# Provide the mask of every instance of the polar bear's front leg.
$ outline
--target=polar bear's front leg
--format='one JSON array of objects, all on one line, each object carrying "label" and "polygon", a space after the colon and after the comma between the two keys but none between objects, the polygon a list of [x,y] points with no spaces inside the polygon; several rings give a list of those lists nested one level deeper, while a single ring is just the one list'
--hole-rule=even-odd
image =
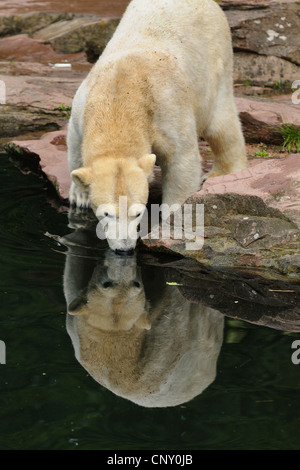
[{"label": "polar bear's front leg", "polygon": [[[83,165],[81,152],[82,140],[81,135],[82,133],[79,126],[78,121],[80,121],[79,117],[75,114],[76,108],[76,99],[74,99],[75,105],[73,105],[72,114],[69,122],[68,129],[67,139],[68,153],[68,165],[71,174],[73,170],[80,168]],[[69,201],[71,207],[84,208],[90,208],[89,192],[72,181],[69,193]]]},{"label": "polar bear's front leg", "polygon": [[69,212],[68,210],[69,227],[73,229],[88,229],[95,226],[95,221],[97,220],[92,210],[91,211],[89,196],[88,192],[81,189],[76,183],[72,182],[69,195],[70,205]]},{"label": "polar bear's front leg", "polygon": [[77,185],[76,183],[72,182],[71,185],[69,194],[69,198],[70,206],[75,206],[78,208],[83,209],[90,208],[91,206],[89,196],[89,191],[84,190]]},{"label": "polar bear's front leg", "polygon": [[190,195],[199,190],[201,185],[202,168],[201,163],[201,158],[198,147],[189,152],[180,152],[172,158],[168,164],[162,166],[162,179],[163,203],[169,205],[178,204],[182,205]]}]

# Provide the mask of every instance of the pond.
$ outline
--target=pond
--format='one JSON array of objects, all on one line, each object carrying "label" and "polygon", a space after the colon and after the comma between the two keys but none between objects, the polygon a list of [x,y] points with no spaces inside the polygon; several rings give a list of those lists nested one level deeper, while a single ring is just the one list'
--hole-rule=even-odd
[{"label": "pond", "polygon": [[68,215],[58,211],[48,203],[44,181],[31,174],[25,176],[9,162],[7,155],[0,155],[0,238],[1,267],[0,276],[1,314],[0,319],[0,339],[6,346],[6,364],[0,365],[0,449],[5,450],[113,450],[288,449],[299,449],[300,404],[299,400],[300,374],[297,351],[291,345],[300,338],[300,323],[296,315],[299,297],[299,286],[273,281],[268,283],[249,274],[244,279],[234,274],[204,272],[194,264],[186,265],[183,260],[151,255],[140,251],[132,257],[117,257],[96,239],[92,230],[68,227]]}]

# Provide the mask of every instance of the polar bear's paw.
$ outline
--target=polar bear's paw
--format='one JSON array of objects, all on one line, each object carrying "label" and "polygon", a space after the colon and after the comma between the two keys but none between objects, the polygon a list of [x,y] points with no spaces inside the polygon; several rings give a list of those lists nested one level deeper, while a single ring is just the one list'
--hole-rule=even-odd
[{"label": "polar bear's paw", "polygon": [[69,199],[70,205],[71,207],[75,207],[79,209],[89,209],[91,206],[89,198],[89,192],[85,191],[80,188],[73,182],[72,182],[69,194]]},{"label": "polar bear's paw", "polygon": [[220,176],[223,176],[227,174],[225,171],[212,170],[202,176],[200,182],[200,188],[201,190],[203,185],[208,179]]}]

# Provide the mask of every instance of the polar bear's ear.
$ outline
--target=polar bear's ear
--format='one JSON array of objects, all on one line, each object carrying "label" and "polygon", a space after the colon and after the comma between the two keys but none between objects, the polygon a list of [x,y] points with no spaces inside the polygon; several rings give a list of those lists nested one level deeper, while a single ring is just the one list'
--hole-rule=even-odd
[{"label": "polar bear's ear", "polygon": [[139,318],[135,324],[135,326],[139,328],[140,329],[150,330],[151,328],[151,324],[149,320],[148,315],[145,311]]},{"label": "polar bear's ear", "polygon": [[81,291],[77,298],[74,299],[68,306],[68,312],[70,315],[74,315],[78,316],[83,314],[86,313],[87,295],[87,290],[82,290],[84,291]]},{"label": "polar bear's ear", "polygon": [[89,168],[82,167],[72,171],[71,176],[74,183],[78,185],[78,186],[86,191],[91,183],[91,172]]},{"label": "polar bear's ear", "polygon": [[147,176],[150,177],[152,176],[153,169],[156,161],[156,155],[152,154],[148,154],[146,155],[145,155],[138,160],[138,164],[141,169],[143,169]]}]

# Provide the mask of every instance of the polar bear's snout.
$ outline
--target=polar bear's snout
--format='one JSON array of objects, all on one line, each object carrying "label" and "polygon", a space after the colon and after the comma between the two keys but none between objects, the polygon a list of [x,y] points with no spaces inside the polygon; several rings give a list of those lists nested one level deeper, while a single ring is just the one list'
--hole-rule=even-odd
[{"label": "polar bear's snout", "polygon": [[109,246],[111,250],[113,250],[116,254],[123,255],[128,255],[133,254],[136,246],[138,235],[134,238],[129,238],[129,236],[126,238],[118,238],[112,237],[111,239],[109,235],[108,234],[106,238]]},{"label": "polar bear's snout", "polygon": [[134,249],[126,250],[122,250],[116,249],[115,252],[117,255],[124,256],[130,256],[134,254]]},{"label": "polar bear's snout", "polygon": [[127,210],[126,204],[127,198],[124,197],[125,201],[125,205],[121,198],[120,199],[119,209],[112,206],[104,205],[99,207],[96,212],[99,222],[96,230],[98,238],[107,240],[110,248],[116,253],[122,255],[133,254],[138,239],[140,235],[140,229],[139,225],[144,214],[146,206],[141,204],[134,204]]}]

